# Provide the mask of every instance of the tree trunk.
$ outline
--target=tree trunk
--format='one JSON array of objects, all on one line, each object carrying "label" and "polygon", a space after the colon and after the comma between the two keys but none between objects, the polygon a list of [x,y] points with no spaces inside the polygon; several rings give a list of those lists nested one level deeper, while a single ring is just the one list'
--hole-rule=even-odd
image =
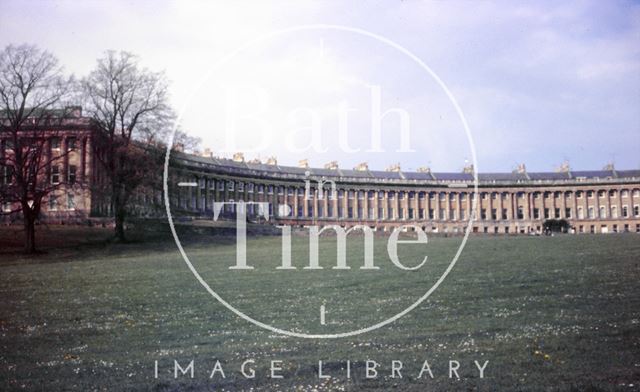
[{"label": "tree trunk", "polygon": [[24,251],[29,254],[36,253],[35,232],[35,216],[30,212],[25,211],[23,215],[25,234]]},{"label": "tree trunk", "polygon": [[116,240],[122,242],[126,241],[124,225],[125,223],[125,212],[123,206],[115,206],[115,234]]},{"label": "tree trunk", "polygon": [[114,193],[113,206],[115,222],[115,238],[117,241],[124,242],[126,241],[125,232],[126,204],[126,198],[124,194],[124,190],[122,188],[119,184],[115,184],[114,188]]}]

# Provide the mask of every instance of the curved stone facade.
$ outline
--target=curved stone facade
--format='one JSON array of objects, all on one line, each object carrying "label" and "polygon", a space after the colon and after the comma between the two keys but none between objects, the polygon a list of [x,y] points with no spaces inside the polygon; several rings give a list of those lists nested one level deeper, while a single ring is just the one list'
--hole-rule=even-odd
[{"label": "curved stone facade", "polygon": [[[201,217],[213,216],[213,202],[265,202],[269,204],[269,223],[297,226],[316,225],[366,226],[385,231],[402,225],[415,224],[432,233],[463,233],[467,226],[475,195],[473,173],[391,172],[356,170],[301,168],[204,157],[174,152],[171,161],[169,181],[171,208],[175,213]],[[471,230],[478,233],[523,234],[540,232],[546,219],[567,219],[576,233],[640,232],[640,170],[611,170],[596,171],[566,171],[558,173],[478,173],[478,196],[476,214]],[[264,221],[258,217],[256,204],[248,203],[247,208],[249,219]],[[225,205],[221,215],[230,218],[234,213],[234,205]]]}]

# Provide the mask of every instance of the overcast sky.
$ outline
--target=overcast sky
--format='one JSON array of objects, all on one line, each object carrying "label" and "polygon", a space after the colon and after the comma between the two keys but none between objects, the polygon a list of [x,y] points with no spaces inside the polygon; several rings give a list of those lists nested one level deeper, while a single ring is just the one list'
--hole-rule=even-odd
[{"label": "overcast sky", "polygon": [[[308,24],[329,24],[361,29],[389,40],[421,59],[448,88],[466,117],[473,138],[480,171],[509,171],[523,161],[531,171],[550,171],[567,159],[574,169],[599,169],[612,160],[618,168],[640,168],[640,3],[597,1],[569,2],[350,2],[336,1],[314,2],[215,2],[211,3],[134,1],[38,2],[0,0],[0,46],[12,43],[33,43],[54,53],[70,72],[80,77],[91,70],[106,49],[128,50],[139,55],[144,65],[154,70],[164,70],[171,82],[171,98],[185,131],[198,135],[217,154],[229,156],[228,139],[230,90],[242,86],[239,102],[242,113],[256,113],[256,118],[240,119],[236,125],[237,149],[249,150],[253,141],[257,151],[246,153],[247,158],[277,155],[281,163],[296,164],[298,159],[309,158],[314,167],[336,158],[344,168],[366,160],[371,168],[382,169],[398,161],[406,171],[425,165],[439,171],[458,171],[471,156],[468,140],[454,106],[437,80],[397,48],[355,32],[325,29],[303,30],[265,37],[270,32]],[[371,122],[366,115],[375,85],[381,90],[381,111],[400,107],[410,116],[410,152],[400,151],[400,116],[396,111],[384,117],[381,127],[383,152],[371,152]],[[348,143],[355,153],[339,148],[339,104],[354,108],[348,127]],[[303,150],[310,145],[312,117],[304,110],[311,109],[320,116],[322,127],[316,144],[328,151]],[[241,45],[261,37],[262,41],[247,47],[225,63],[218,63]]]}]

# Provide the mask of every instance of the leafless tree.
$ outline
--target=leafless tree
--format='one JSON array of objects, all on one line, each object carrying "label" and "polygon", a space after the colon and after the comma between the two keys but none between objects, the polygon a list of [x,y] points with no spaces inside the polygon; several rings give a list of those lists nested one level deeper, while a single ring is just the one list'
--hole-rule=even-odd
[{"label": "leafless tree", "polygon": [[[53,184],[49,179],[48,169],[57,161],[64,158],[64,154],[50,154],[46,147],[52,133],[45,134],[42,129],[55,129],[67,116],[63,101],[67,98],[72,88],[73,80],[64,76],[56,58],[50,53],[30,45],[9,46],[0,51],[0,139],[3,143],[0,149],[0,199],[3,205],[3,213],[21,213],[23,218],[25,233],[24,251],[31,253],[36,251],[35,234],[35,223],[40,213],[43,199],[58,187],[65,185],[63,180]],[[10,207],[10,211],[4,211],[6,205]]]},{"label": "leafless tree", "polygon": [[173,118],[173,113],[168,104],[167,80],[163,73],[153,72],[140,66],[138,57],[130,53],[109,51],[98,61],[96,68],[81,82],[85,109],[99,130],[100,135],[93,147],[101,152],[96,154],[109,180],[109,196],[115,219],[115,235],[118,240],[125,240],[125,223],[128,213],[129,202],[136,189],[144,185],[147,181],[161,175],[157,172],[161,160],[157,150],[150,147],[158,143]]}]

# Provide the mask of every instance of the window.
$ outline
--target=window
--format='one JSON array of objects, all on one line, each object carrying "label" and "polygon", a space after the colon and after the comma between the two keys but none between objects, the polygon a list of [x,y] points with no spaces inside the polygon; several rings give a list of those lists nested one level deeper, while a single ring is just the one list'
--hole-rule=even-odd
[{"label": "window", "polygon": [[628,208],[627,206],[623,206],[622,209],[622,215],[624,218],[628,217]]},{"label": "window", "polygon": [[594,209],[593,207],[589,207],[588,210],[588,218],[590,219],[594,219],[595,217]]},{"label": "window", "polygon": [[555,208],[554,211],[554,218],[560,218],[560,208]]},{"label": "window", "polygon": [[435,219],[434,218],[435,213],[433,208],[430,208],[429,211],[429,219],[431,220]]},{"label": "window", "polygon": [[247,185],[247,189],[248,193],[253,193],[254,191],[254,184],[252,183],[248,183]]},{"label": "window", "polygon": [[233,191],[234,189],[234,185],[235,185],[233,181],[228,181],[227,184],[227,188],[229,191]]},{"label": "window", "polygon": [[481,218],[482,220],[486,220],[487,216],[486,215],[486,209],[482,208],[484,209],[481,209]]},{"label": "window", "polygon": [[539,208],[534,208],[533,211],[533,218],[535,219],[539,219],[540,217],[540,213]]},{"label": "window", "polygon": [[550,217],[550,212],[549,208],[544,208],[544,217],[545,219],[549,219]]},{"label": "window", "polygon": [[460,196],[460,201],[465,201],[466,199],[466,193],[462,193]]},{"label": "window", "polygon": [[440,209],[439,219],[444,220],[446,219],[445,209]]},{"label": "window", "polygon": [[466,213],[465,215],[465,211],[466,210],[462,209],[460,211],[460,219],[462,220],[466,219],[465,217]]},{"label": "window", "polygon": [[57,137],[52,137],[50,141],[52,150],[60,150],[60,139]]},{"label": "window", "polygon": [[576,197],[580,199],[583,198],[583,192],[581,191],[577,191],[576,193]]},{"label": "window", "polygon": [[348,210],[348,218],[353,218],[353,207],[348,207],[347,212]]},{"label": "window", "polygon": [[[268,189],[268,194],[273,194],[274,190],[274,189],[273,185],[269,185],[267,189]],[[312,187],[310,194],[311,193],[313,195],[315,191]]]},{"label": "window", "polygon": [[74,137],[70,137],[68,138],[67,139],[67,150],[69,151],[73,150],[77,148],[76,144],[76,138]]},{"label": "window", "polygon": [[498,219],[497,214],[497,209],[492,209],[491,212],[491,218],[492,220],[496,220]]},{"label": "window", "polygon": [[517,219],[521,219],[520,220],[524,219],[524,216],[523,207],[518,207],[517,210]]},{"label": "window", "polygon": [[587,197],[589,198],[593,198],[594,192],[592,190],[588,190],[590,191],[587,191]]},{"label": "window", "polygon": [[606,210],[604,206],[601,206],[599,210],[599,218],[602,218],[600,219],[606,218]]},{"label": "window", "polygon": [[384,209],[382,208],[378,208],[378,219],[384,219]]},{"label": "window", "polygon": [[74,194],[70,193],[67,196],[67,209],[70,210],[74,210],[75,208],[76,207]]},{"label": "window", "polygon": [[582,207],[578,207],[578,219],[584,219],[584,212]]},{"label": "window", "polygon": [[418,210],[419,218],[420,220],[424,219],[424,210],[425,209],[421,208]]},{"label": "window", "polygon": [[617,208],[616,206],[612,206],[611,209],[611,216],[612,218],[616,218],[618,217]]},{"label": "window", "polygon": [[604,198],[605,196],[605,191],[601,190],[599,191],[598,192],[598,197],[600,198]]},{"label": "window", "polygon": [[625,198],[628,197],[628,190],[622,190],[621,193],[621,197]]},{"label": "window", "polygon": [[2,179],[1,184],[3,185],[7,185],[12,183],[13,171],[13,167],[9,165],[4,165],[6,166],[2,166]]},{"label": "window", "polygon": [[240,192],[244,192],[244,184],[243,182],[239,182],[238,185],[238,191]]},{"label": "window", "polygon": [[4,202],[3,205],[3,212],[7,213],[12,211],[12,206],[10,202]]},{"label": "window", "polygon": [[565,217],[569,219],[573,218],[572,217],[572,212],[571,208],[565,208]]},{"label": "window", "polygon": [[508,216],[507,209],[502,209],[502,220],[507,220],[508,218]]},{"label": "window", "polygon": [[48,208],[50,211],[54,211],[57,210],[58,205],[57,202],[57,196],[50,194],[48,198]]},{"label": "window", "polygon": [[278,186],[278,187],[277,191],[278,195],[283,195],[284,193],[284,187],[282,186]]},{"label": "window", "polygon": [[68,170],[68,183],[70,184],[74,184],[76,181],[76,175],[77,167],[74,165],[69,165]]},{"label": "window", "polygon": [[51,169],[51,183],[55,185],[60,183],[60,176],[59,167],[58,165],[54,165]]}]

